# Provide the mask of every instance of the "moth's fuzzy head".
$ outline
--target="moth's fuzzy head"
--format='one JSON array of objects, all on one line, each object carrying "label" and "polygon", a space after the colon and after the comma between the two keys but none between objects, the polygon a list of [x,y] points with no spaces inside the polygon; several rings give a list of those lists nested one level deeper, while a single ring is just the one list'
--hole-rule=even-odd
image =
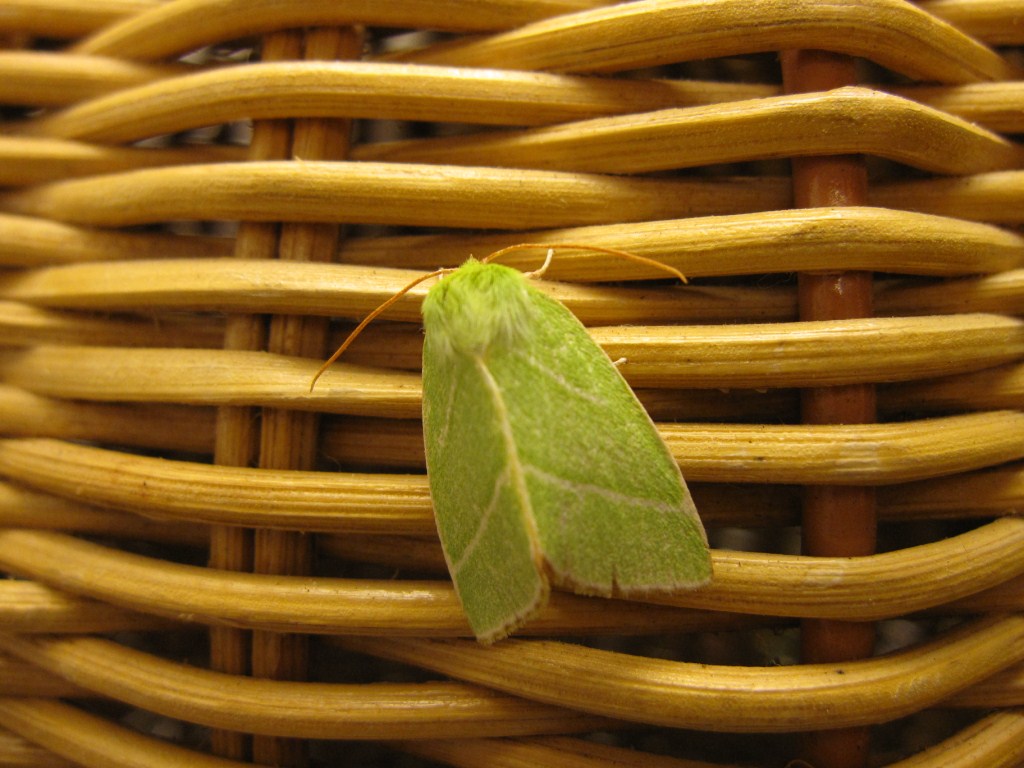
[{"label": "moth's fuzzy head", "polygon": [[498,264],[484,264],[470,257],[458,270],[443,279],[429,291],[423,302],[422,311],[426,331],[436,349],[447,355],[456,352],[480,356],[494,345],[512,345],[521,343],[528,332],[534,311],[526,278],[521,272]]}]

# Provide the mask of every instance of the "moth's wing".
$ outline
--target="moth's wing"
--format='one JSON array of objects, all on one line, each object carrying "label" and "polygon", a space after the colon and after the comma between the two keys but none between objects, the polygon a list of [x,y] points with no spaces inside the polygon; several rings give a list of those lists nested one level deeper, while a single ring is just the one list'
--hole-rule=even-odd
[{"label": "moth's wing", "polygon": [[487,643],[502,639],[537,613],[548,600],[549,585],[541,569],[541,556],[523,478],[513,455],[509,455],[504,411],[477,360],[465,354],[442,354],[427,332],[423,358],[423,413],[425,449],[435,519],[448,567],[471,628],[478,639]]},{"label": "moth's wing", "polygon": [[673,590],[698,586],[710,579],[711,567],[705,532],[677,465],[650,418],[614,365],[568,309],[532,288],[539,312],[529,341],[489,357],[488,366],[501,385],[515,437],[518,460],[525,475],[543,553],[554,581],[581,592],[601,595]]}]

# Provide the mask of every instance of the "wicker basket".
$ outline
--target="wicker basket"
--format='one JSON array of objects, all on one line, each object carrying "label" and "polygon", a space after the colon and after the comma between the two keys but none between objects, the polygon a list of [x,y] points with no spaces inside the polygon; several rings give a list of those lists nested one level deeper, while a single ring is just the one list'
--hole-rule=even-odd
[{"label": "wicker basket", "polygon": [[[1024,482],[1024,269],[1024,187],[1019,146],[1005,136],[1024,132],[1023,6],[1006,0],[639,0],[0,0],[0,96],[6,123],[0,142],[0,315],[3,333],[0,427],[0,614],[0,766],[454,765],[465,766],[1024,766]],[[715,553],[712,586],[647,603],[555,593],[547,610],[514,638],[486,647],[473,642],[440,558],[423,464],[419,415],[420,287],[392,307],[309,392],[310,375],[354,323],[419,273],[521,242],[590,244],[628,250],[681,269],[689,285],[586,248],[559,248],[545,288],[572,309],[624,370],[689,479]],[[544,253],[522,251],[506,262],[529,270]]]}]

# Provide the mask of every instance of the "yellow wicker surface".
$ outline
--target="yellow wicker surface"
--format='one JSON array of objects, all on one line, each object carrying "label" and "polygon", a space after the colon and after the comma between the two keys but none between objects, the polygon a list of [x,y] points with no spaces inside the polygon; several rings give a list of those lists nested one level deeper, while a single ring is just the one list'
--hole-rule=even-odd
[{"label": "yellow wicker surface", "polygon": [[[0,573],[0,708],[0,766],[644,766],[983,767],[1024,765],[1024,324],[1024,178],[1018,137],[1024,129],[1024,3],[1006,0],[379,0],[0,0],[0,373]],[[641,265],[577,247],[560,248],[541,289],[568,305],[622,368],[679,461],[712,539],[715,575],[710,587],[645,603],[554,594],[549,609],[514,638],[486,648],[473,642],[443,566],[423,467],[419,375],[421,286],[395,304],[309,392],[310,376],[353,324],[421,272],[523,241],[623,248],[684,271],[684,287]],[[541,251],[512,253],[505,262],[529,270]]]}]

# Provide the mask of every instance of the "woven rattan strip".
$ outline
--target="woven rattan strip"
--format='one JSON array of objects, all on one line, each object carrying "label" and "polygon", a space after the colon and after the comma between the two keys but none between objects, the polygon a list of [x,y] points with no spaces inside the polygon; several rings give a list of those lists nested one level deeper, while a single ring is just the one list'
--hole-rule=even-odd
[{"label": "woven rattan strip", "polygon": [[[1024,236],[1024,51],[1020,3],[1004,0],[37,0],[0,0],[0,565],[0,766],[462,766],[926,768],[1024,766]],[[312,374],[360,320],[418,276],[519,243],[537,247],[505,254],[501,263],[528,272],[555,253],[538,289],[576,314],[635,391],[688,482],[713,548],[710,585],[638,599],[588,597],[557,588],[545,609],[511,638],[486,646],[473,640],[438,542],[423,452],[420,308],[431,282],[410,289],[310,388]],[[688,276],[685,284],[610,248],[661,263]]]}]

